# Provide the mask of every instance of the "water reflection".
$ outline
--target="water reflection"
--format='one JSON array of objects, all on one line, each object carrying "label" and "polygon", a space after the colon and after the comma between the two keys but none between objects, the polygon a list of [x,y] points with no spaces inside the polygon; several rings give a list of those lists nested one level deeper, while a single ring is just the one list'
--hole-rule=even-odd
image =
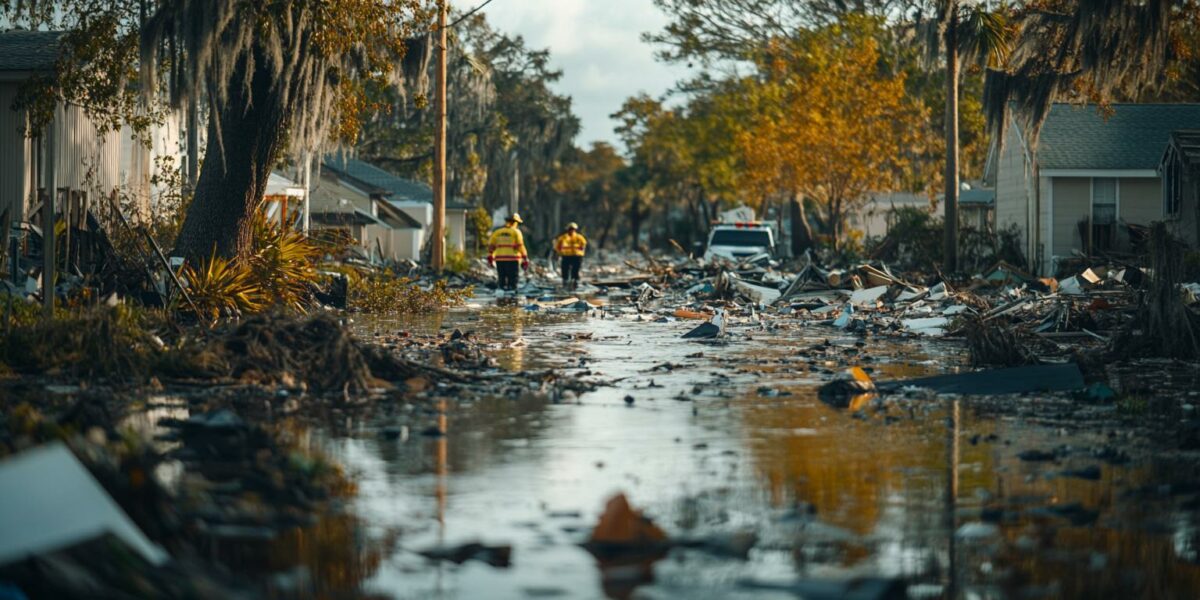
[{"label": "water reflection", "polygon": [[[504,309],[448,318],[435,327],[475,329],[495,339],[528,341],[502,351],[505,369],[540,368],[586,355],[590,367],[622,381],[615,387],[584,396],[578,405],[552,405],[539,398],[442,399],[413,416],[413,437],[407,442],[341,436],[331,442],[338,457],[359,473],[361,495],[357,507],[374,529],[402,528],[401,547],[368,579],[368,590],[415,597],[624,597],[640,589],[653,596],[723,597],[740,590],[732,583],[742,579],[779,581],[860,576],[898,576],[947,597],[1090,596],[1190,597],[1198,585],[1194,512],[1172,507],[1172,498],[1127,497],[1130,491],[1150,481],[1196,481],[1195,468],[1102,466],[1099,481],[1057,476],[1066,467],[1096,463],[1085,456],[1062,465],[1026,463],[1015,457],[1020,448],[1093,443],[1009,420],[976,417],[967,401],[904,400],[882,412],[871,398],[854,399],[850,409],[836,409],[817,401],[808,368],[794,369],[789,354],[825,335],[778,337],[711,347],[678,343],[679,325],[562,318]],[[747,563],[685,551],[656,564],[601,565],[577,547],[606,497],[621,489],[674,535],[703,536],[749,527],[763,538]],[[474,540],[513,543],[515,567],[504,571],[470,561],[462,566],[431,565],[412,550]],[[953,365],[954,357],[881,342],[872,362],[877,378],[916,376]],[[775,366],[734,373],[728,360],[746,355]],[[1092,522],[1075,525],[1063,507],[1075,504],[1097,515]],[[651,371],[656,364],[695,363],[692,369]],[[429,426],[445,435],[424,438],[415,433]],[[765,396],[756,392],[763,386],[792,395]],[[569,334],[594,331],[590,341]]]}]

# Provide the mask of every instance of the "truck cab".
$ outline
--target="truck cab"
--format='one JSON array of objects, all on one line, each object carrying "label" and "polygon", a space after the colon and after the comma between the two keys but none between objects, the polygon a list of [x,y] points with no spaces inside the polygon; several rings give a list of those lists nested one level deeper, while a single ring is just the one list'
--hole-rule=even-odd
[{"label": "truck cab", "polygon": [[704,260],[722,259],[734,262],[740,262],[759,255],[774,256],[775,242],[772,228],[761,222],[736,222],[734,223],[718,223],[711,230],[704,256]]}]

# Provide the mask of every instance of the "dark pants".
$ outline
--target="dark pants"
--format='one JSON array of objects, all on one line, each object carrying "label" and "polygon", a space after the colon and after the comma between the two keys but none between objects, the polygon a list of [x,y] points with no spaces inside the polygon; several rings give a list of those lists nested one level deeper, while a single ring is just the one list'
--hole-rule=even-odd
[{"label": "dark pants", "polygon": [[499,288],[505,290],[517,290],[520,263],[519,261],[496,261],[496,266]]},{"label": "dark pants", "polygon": [[560,268],[564,285],[572,281],[579,282],[580,271],[582,263],[583,257],[579,256],[561,256]]}]

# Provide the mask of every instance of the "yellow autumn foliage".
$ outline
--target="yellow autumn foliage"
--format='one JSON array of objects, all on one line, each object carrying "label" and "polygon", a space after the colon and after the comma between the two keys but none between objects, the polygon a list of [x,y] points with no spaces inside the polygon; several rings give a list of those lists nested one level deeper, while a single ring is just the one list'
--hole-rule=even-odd
[{"label": "yellow autumn foliage", "polygon": [[749,100],[759,108],[752,126],[738,138],[750,183],[761,195],[804,196],[818,208],[817,218],[838,246],[846,237],[847,217],[862,207],[869,192],[895,190],[919,140],[925,118],[922,106],[906,94],[904,73],[894,73],[884,67],[875,31],[879,23],[868,18],[852,18],[838,24],[802,33],[793,40],[774,42],[759,64],[764,76]]}]

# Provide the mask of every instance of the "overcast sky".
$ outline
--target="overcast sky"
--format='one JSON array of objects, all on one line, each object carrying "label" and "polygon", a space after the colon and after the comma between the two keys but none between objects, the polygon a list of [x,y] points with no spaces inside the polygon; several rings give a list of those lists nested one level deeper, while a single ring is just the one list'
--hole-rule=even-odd
[{"label": "overcast sky", "polygon": [[[639,39],[643,32],[660,30],[667,22],[666,16],[653,6],[652,0],[494,0],[484,10],[490,23],[502,31],[522,35],[530,48],[550,48],[553,65],[564,72],[557,91],[572,96],[574,110],[582,122],[582,131],[576,142],[583,148],[596,140],[606,140],[620,147],[613,132],[614,123],[609,117],[628,97],[644,91],[654,96],[660,95],[686,74],[685,66],[663,64],[654,59],[654,48]],[[469,9],[472,0],[460,1],[457,9]]]}]

